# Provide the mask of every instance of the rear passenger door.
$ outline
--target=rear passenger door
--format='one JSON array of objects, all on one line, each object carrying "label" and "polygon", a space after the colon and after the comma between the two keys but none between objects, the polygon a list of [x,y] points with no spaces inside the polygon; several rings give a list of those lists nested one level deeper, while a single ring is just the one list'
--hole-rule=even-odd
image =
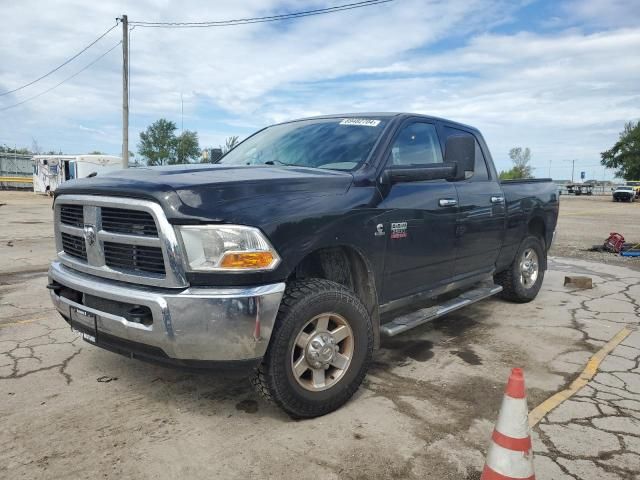
[{"label": "rear passenger door", "polygon": [[455,182],[459,205],[456,229],[456,240],[457,248],[455,266],[455,277],[459,279],[492,272],[494,268],[503,243],[505,228],[505,199],[495,171],[486,157],[477,136],[472,132],[449,126],[444,125],[442,129],[444,140],[452,135],[468,135],[473,137],[476,145],[475,154],[475,167],[473,176],[466,180]]}]

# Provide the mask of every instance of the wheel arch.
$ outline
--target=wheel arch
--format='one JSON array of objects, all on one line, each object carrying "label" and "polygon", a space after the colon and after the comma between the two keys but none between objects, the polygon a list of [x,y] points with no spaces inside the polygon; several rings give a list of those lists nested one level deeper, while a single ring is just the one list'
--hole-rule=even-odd
[{"label": "wheel arch", "polygon": [[[527,234],[537,237],[542,241],[543,250],[545,253],[548,249],[549,242],[547,236],[547,230],[546,225],[544,219],[541,215],[534,215],[529,221],[527,227]],[[542,267],[546,270],[547,266],[546,255],[542,260],[543,264]]]},{"label": "wheel arch", "polygon": [[315,249],[303,257],[293,269],[288,277],[287,282],[298,279],[313,278],[320,278],[333,281],[342,285],[354,292],[364,305],[371,318],[374,335],[374,348],[378,348],[380,340],[379,329],[380,324],[378,295],[373,267],[362,252],[357,248],[351,245],[334,245]]}]

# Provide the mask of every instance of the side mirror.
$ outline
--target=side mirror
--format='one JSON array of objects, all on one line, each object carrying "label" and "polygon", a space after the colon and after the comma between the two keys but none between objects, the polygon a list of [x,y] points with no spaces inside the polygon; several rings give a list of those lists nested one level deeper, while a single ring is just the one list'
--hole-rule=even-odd
[{"label": "side mirror", "polygon": [[475,164],[475,139],[469,135],[455,135],[447,137],[445,148],[445,163],[456,164],[455,180],[463,180],[469,178],[473,175]]}]

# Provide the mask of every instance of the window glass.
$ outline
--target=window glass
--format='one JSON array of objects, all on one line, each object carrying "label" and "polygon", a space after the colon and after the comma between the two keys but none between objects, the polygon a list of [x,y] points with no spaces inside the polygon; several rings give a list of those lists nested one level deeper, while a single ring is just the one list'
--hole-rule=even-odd
[{"label": "window glass", "polygon": [[240,144],[220,159],[217,163],[229,165],[275,165],[309,167],[343,170],[352,170],[366,160],[387,123],[385,119],[362,118],[330,118],[298,121],[272,126],[257,133]]},{"label": "window glass", "polygon": [[434,125],[426,123],[412,123],[401,130],[392,148],[392,164],[400,166],[412,166],[438,163],[442,163],[443,159],[436,130]]}]

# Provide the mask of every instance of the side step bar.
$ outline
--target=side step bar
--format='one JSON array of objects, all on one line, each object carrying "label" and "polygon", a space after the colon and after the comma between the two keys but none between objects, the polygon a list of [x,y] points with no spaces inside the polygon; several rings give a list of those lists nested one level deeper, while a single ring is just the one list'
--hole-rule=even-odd
[{"label": "side step bar", "polygon": [[496,285],[485,286],[487,285],[473,289],[463,292],[462,294],[439,305],[418,310],[398,317],[380,327],[381,333],[385,336],[391,337],[399,334],[445,315],[454,311],[492,296],[502,291],[502,286]]}]

